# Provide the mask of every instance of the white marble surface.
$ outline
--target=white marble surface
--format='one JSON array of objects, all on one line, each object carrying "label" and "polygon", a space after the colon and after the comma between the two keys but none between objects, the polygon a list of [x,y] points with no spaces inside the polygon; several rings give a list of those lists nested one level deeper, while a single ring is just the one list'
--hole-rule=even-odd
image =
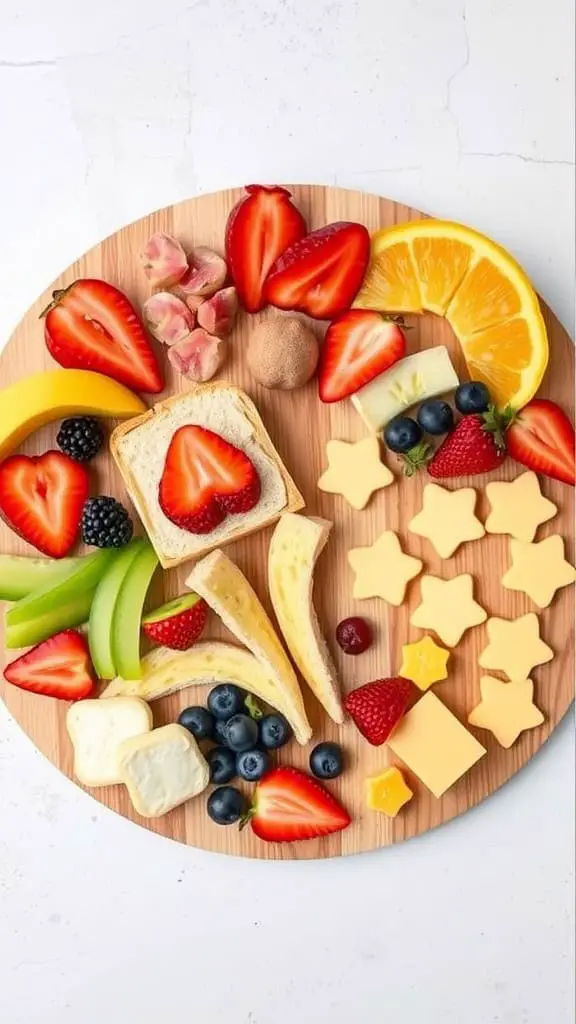
[{"label": "white marble surface", "polygon": [[[381,192],[438,215],[466,220],[512,247],[563,322],[573,330],[574,290],[573,3],[567,0],[284,0],[130,0],[20,0],[2,5],[0,40],[0,225],[0,345],[36,294],[71,260],[105,234],[148,211],[194,193],[254,179],[331,182]],[[194,1019],[209,1024],[347,1024],[351,1019],[436,1024],[568,1024],[573,1021],[572,961],[574,826],[574,750],[572,721],[567,721],[524,773],[473,813],[432,834],[393,850],[335,863],[272,864],[231,861],[159,840],[100,808],[46,763],[1,708],[0,717],[0,1018],[3,1024],[125,1024]]]}]

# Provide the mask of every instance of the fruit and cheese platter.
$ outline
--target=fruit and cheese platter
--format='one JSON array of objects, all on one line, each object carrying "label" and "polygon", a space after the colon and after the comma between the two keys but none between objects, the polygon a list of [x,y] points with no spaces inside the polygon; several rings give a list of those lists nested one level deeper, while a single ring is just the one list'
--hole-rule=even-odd
[{"label": "fruit and cheese platter", "polygon": [[45,756],[93,797],[140,825],[189,845],[236,855],[272,859],[324,858],[378,848],[418,835],[468,810],[501,787],[539,750],[569,707],[574,695],[574,351],[570,339],[511,254],[469,226],[434,219],[378,196],[319,186],[251,185],[190,200],[155,213],[117,232],[68,268],[27,313],[0,356],[0,694],[14,717]]}]

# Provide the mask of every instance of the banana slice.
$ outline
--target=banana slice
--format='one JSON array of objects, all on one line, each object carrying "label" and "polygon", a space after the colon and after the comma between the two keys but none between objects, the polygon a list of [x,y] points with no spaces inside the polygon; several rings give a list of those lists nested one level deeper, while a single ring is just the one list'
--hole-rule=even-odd
[{"label": "banana slice", "polygon": [[332,525],[330,521],[287,513],[282,516],[274,531],[269,549],[268,568],[269,591],[276,616],[288,648],[302,675],[315,695],[334,722],[341,724],[344,718],[335,667],[321,630],[313,603],[313,579],[316,562],[327,541]]},{"label": "banana slice", "polygon": [[398,361],[351,397],[351,401],[369,428],[375,432],[379,431],[393,418],[413,406],[425,400],[454,390],[458,386],[459,381],[445,346],[438,346],[409,355]]}]

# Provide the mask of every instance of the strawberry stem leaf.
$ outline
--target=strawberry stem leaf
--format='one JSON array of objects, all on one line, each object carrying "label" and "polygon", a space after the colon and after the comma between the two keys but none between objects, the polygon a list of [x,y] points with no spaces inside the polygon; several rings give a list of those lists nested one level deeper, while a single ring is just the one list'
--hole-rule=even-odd
[{"label": "strawberry stem leaf", "polygon": [[427,464],[433,453],[432,447],[425,441],[421,441],[406,453],[402,455],[400,460],[403,464],[403,468],[404,474],[408,477],[412,476]]}]

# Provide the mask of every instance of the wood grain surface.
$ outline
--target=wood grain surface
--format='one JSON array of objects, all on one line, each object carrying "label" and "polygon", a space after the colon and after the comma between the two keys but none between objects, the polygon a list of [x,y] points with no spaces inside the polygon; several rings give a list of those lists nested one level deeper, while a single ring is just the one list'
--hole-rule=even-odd
[{"label": "wood grain surface", "polygon": [[[346,558],[348,548],[371,544],[385,527],[399,532],[405,549],[424,561],[424,570],[448,578],[466,570],[475,576],[477,598],[490,614],[510,618],[534,609],[528,597],[502,589],[500,580],[509,563],[509,538],[494,535],[463,546],[452,559],[441,562],[427,541],[406,533],[407,521],[420,510],[425,475],[403,480],[374,496],[365,511],[353,512],[341,498],[320,492],[315,484],[325,465],[325,444],[331,437],[354,441],[365,434],[365,427],[348,401],[327,407],[318,401],[315,383],[292,393],[267,392],[250,377],[245,358],[247,339],[256,318],[242,315],[231,339],[231,357],[221,377],[245,388],[258,406],[270,434],[306,500],[308,513],[334,521],[333,534],[317,568],[316,605],[346,690],[367,681],[399,672],[402,645],[423,635],[409,624],[410,613],[419,601],[419,581],[411,583],[406,603],[397,610],[378,600],[355,602],[351,597],[353,577]],[[160,819],[146,822],[135,813],[123,786],[92,790],[96,799],[143,826],[182,842],[223,853],[269,859],[305,859],[357,853],[411,838],[466,811],[504,784],[539,750],[568,708],[574,691],[574,590],[566,587],[540,616],[542,636],[557,652],[549,664],[534,670],[535,699],[546,715],[546,724],[523,735],[509,751],[501,748],[486,731],[475,731],[489,752],[457,785],[437,800],[408,772],[416,796],[394,821],[365,809],[364,779],[390,762],[386,748],[371,748],[349,723],[338,730],[304,689],[315,740],[337,739],[344,745],[349,769],[330,786],[352,813],[353,823],[345,832],[322,840],[282,846],[262,843],[249,831],[218,827],[207,818],[204,795]],[[0,383],[4,386],[54,365],[45,347],[39,315],[54,288],[64,287],[79,277],[101,277],[122,289],[138,306],[150,293],[137,256],[150,234],[158,229],[174,233],[188,248],[202,243],[222,251],[226,219],[241,190],[207,195],[161,210],[116,233],[72,265],[28,311],[0,359]],[[375,196],[332,188],[297,186],[292,192],[312,229],[336,220],[359,220],[371,230],[422,216],[419,212]],[[25,693],[0,681],[0,691],[10,711],[40,750],[70,778],[72,774],[72,752],[65,728],[65,703]],[[434,691],[463,722],[479,699],[478,655],[486,642],[485,625],[471,630],[451,655],[449,679],[435,686]],[[574,418],[574,350],[569,338],[551,311],[543,307],[551,342],[551,361],[541,394],[554,398]],[[240,565],[269,609],[265,571],[270,529],[228,546],[226,551]],[[373,622],[377,639],[371,651],[356,659],[344,656],[333,641],[336,623],[350,614],[362,614]],[[444,343],[448,347],[459,374],[466,372],[458,345],[447,323],[430,315],[410,320],[409,352]],[[543,479],[542,491],[558,505],[559,516],[539,530],[538,539],[559,531],[566,539],[567,557],[573,560],[574,489]],[[123,501],[128,500],[110,456],[102,453],[93,465],[93,493],[113,494]],[[155,725],[174,721],[182,708],[204,700],[206,694],[193,687],[153,704]],[[157,575],[151,598],[152,604],[181,593],[187,569]],[[484,489],[488,479],[512,479],[522,470],[510,460],[495,474],[447,485],[453,488],[470,482],[478,489],[481,519],[488,512]],[[56,423],[31,437],[21,449],[31,455],[55,445]],[[36,553],[0,522],[0,551],[31,555]],[[282,760],[306,768],[311,747],[303,750],[294,742],[282,752]],[[166,395],[186,389],[186,381],[168,373]],[[213,615],[206,635],[221,638],[228,635]]]}]

